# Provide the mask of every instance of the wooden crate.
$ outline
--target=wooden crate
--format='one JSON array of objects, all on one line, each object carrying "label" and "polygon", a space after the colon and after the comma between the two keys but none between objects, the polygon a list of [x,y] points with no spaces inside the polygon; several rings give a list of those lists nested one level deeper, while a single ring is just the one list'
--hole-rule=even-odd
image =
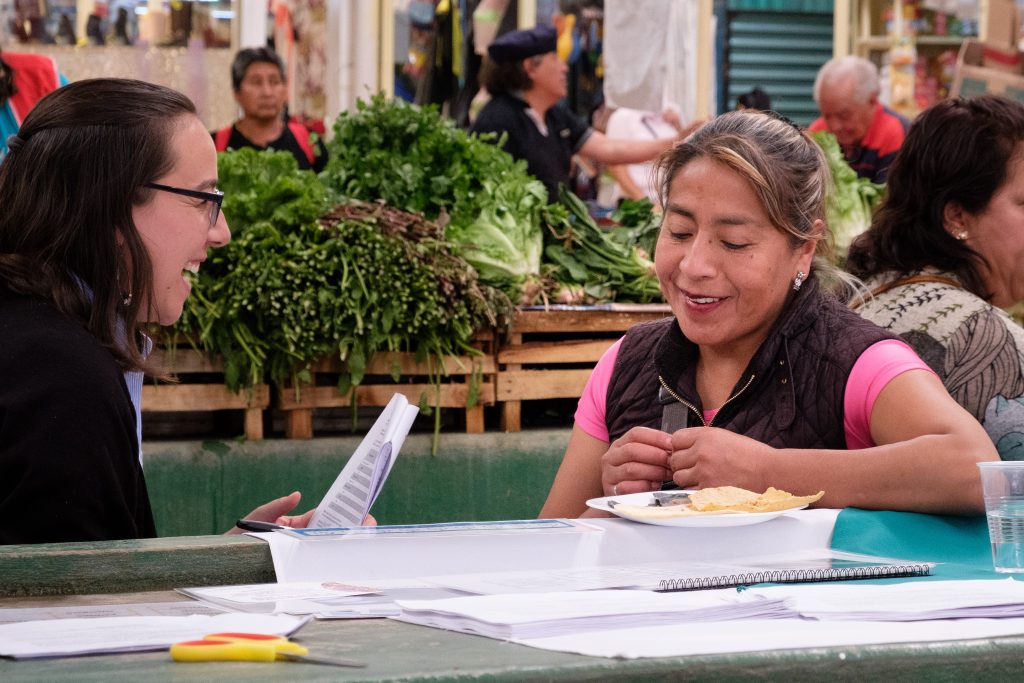
[{"label": "wooden crate", "polygon": [[668,304],[649,304],[641,305],[615,304],[602,307],[521,311],[517,313],[498,347],[497,364],[496,398],[500,407],[502,429],[513,432],[521,430],[521,401],[580,397],[593,366],[605,351],[630,327],[641,322],[659,319],[672,314]]},{"label": "wooden crate", "polygon": [[223,382],[223,363],[219,358],[190,348],[180,346],[175,349],[156,348],[151,357],[157,367],[166,369],[181,383],[163,383],[147,378],[142,391],[142,412],[166,412],[240,410],[245,412],[244,429],[246,438],[252,440],[263,439],[263,411],[270,406],[270,392],[267,384],[258,384],[250,390],[244,389],[237,393],[230,391]]},{"label": "wooden crate", "polygon": [[[395,392],[403,393],[411,403],[418,404],[422,395],[426,395],[428,404],[435,408],[464,410],[467,434],[484,432],[484,407],[495,404],[495,367],[493,347],[494,334],[490,332],[479,333],[474,342],[481,351],[481,355],[446,356],[444,360],[440,387],[431,384],[429,377],[438,373],[430,362],[418,362],[414,353],[376,353],[368,364],[364,380],[356,389],[356,401],[359,406],[385,407]],[[340,362],[335,358],[320,361],[314,368],[312,384],[300,387],[299,391],[286,387],[276,392],[275,406],[285,413],[285,433],[288,438],[313,438],[313,411],[318,408],[350,407],[351,394],[339,394],[333,381],[340,369]],[[479,389],[476,405],[467,407],[473,374],[479,375]],[[328,386],[316,381],[317,375],[327,375],[331,382]],[[395,367],[401,374],[397,382],[390,378]]]}]

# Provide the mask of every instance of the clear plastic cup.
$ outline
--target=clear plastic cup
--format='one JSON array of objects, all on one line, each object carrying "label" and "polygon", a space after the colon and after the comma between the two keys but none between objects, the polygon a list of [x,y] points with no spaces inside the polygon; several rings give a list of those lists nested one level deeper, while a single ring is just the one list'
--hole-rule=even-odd
[{"label": "clear plastic cup", "polygon": [[1024,572],[1024,461],[995,461],[979,463],[995,571],[1002,573]]}]

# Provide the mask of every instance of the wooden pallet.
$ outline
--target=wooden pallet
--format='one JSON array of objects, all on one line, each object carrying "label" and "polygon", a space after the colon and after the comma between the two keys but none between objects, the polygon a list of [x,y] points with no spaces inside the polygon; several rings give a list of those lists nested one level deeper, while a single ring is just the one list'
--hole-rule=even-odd
[{"label": "wooden pallet", "polygon": [[630,327],[641,322],[659,319],[672,314],[667,304],[619,305],[611,309],[523,311],[517,313],[498,347],[497,362],[496,398],[501,409],[501,427],[506,431],[513,432],[521,430],[521,402],[527,400],[575,398],[581,395],[593,366],[605,351]]},{"label": "wooden pallet", "polygon": [[[480,333],[475,341],[481,348],[481,355],[446,356],[444,362],[441,384],[437,387],[428,380],[438,372],[430,362],[417,361],[414,353],[376,353],[368,364],[364,381],[355,389],[356,403],[360,406],[385,407],[395,392],[403,393],[412,404],[419,404],[422,395],[433,408],[464,410],[466,433],[480,433],[484,431],[484,407],[495,404],[495,368],[492,333]],[[312,384],[300,387],[298,392],[288,387],[276,392],[275,407],[285,412],[285,435],[289,438],[305,439],[313,437],[313,410],[320,408],[350,407],[352,403],[351,393],[339,394],[332,378],[341,368],[337,358],[321,360],[314,368]],[[473,374],[480,376],[477,400],[473,407],[467,407]],[[328,375],[331,385],[317,384],[317,375]],[[397,382],[390,378],[396,368],[400,376]]]},{"label": "wooden pallet", "polygon": [[[270,392],[267,384],[258,384],[250,390],[244,389],[237,393],[230,391],[223,383],[223,363],[219,358],[190,348],[180,346],[173,350],[158,348],[154,350],[151,358],[158,368],[165,368],[181,383],[161,383],[147,378],[142,391],[142,412],[168,412],[234,410],[243,410],[245,414],[244,428],[246,439],[259,440],[263,438],[263,411],[270,406]],[[192,381],[195,375],[204,375],[204,380]],[[210,379],[210,375],[219,376],[219,380]]]}]

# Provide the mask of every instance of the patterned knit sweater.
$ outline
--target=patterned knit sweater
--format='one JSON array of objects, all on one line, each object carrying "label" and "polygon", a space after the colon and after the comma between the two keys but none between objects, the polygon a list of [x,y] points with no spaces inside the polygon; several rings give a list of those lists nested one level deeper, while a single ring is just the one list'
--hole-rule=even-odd
[{"label": "patterned knit sweater", "polygon": [[[904,339],[939,376],[954,399],[983,424],[1004,460],[1024,460],[1024,329],[1002,311],[962,288],[939,282],[916,282],[895,287],[877,295],[856,309],[861,315]],[[903,276],[887,272],[867,280],[867,288],[871,291]],[[956,280],[951,274],[928,272],[923,274]]]}]

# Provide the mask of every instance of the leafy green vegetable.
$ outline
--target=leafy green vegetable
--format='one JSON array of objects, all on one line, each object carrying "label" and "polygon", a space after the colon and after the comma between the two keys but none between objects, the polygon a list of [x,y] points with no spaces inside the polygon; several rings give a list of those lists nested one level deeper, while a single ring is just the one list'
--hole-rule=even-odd
[{"label": "leafy green vegetable", "polygon": [[474,270],[452,252],[438,223],[381,204],[347,203],[322,214],[323,193],[314,174],[298,170],[290,154],[263,152],[253,159],[250,149],[220,155],[219,164],[226,192],[225,212],[236,236],[228,246],[213,251],[199,276],[177,330],[196,334],[205,348],[223,356],[227,383],[233,390],[270,379],[278,385],[308,379],[311,363],[331,355],[342,360],[339,388],[343,393],[362,381],[370,359],[378,351],[410,351],[440,361],[442,356],[472,352],[471,337],[482,327],[494,326],[511,312],[511,302],[498,291],[480,284]]},{"label": "leafy green vegetable", "polygon": [[599,227],[591,217],[586,206],[576,195],[562,187],[560,191],[560,200],[566,211],[548,211],[548,225],[557,241],[545,247],[545,257],[556,265],[554,276],[558,282],[583,285],[588,300],[597,301],[617,299],[644,303],[659,300],[661,296],[659,285],[653,270],[653,262],[643,255],[635,245],[627,244],[613,237],[612,233]]},{"label": "leafy green vegetable", "polygon": [[327,192],[312,171],[299,171],[295,158],[288,152],[261,152],[251,148],[242,149],[218,155],[218,185],[225,192],[223,210],[233,233],[264,220],[278,227],[296,226],[316,220],[329,206]]},{"label": "leafy green vegetable", "polygon": [[619,225],[609,233],[617,241],[628,247],[637,247],[642,256],[653,258],[654,251],[661,225],[660,216],[653,211],[653,205],[647,198],[639,200],[624,199],[612,214],[611,219]]},{"label": "leafy green vegetable", "polygon": [[334,137],[329,144],[330,162],[320,178],[336,196],[370,201],[381,199],[393,206],[447,222],[446,237],[457,253],[478,270],[482,281],[514,293],[539,272],[543,236],[539,215],[546,201],[545,187],[525,171],[525,162],[517,161],[498,147],[468,135],[440,116],[435,107],[421,107],[376,95],[368,102],[359,101],[355,112],[343,112],[334,123]]},{"label": "leafy green vegetable", "polygon": [[860,178],[845,160],[841,149],[834,135],[823,130],[811,134],[816,143],[821,147],[827,160],[832,177],[833,185],[828,194],[826,208],[828,225],[831,231],[837,255],[844,257],[853,238],[870,227],[873,210],[882,198],[885,186],[880,184],[876,184],[865,178]]}]

